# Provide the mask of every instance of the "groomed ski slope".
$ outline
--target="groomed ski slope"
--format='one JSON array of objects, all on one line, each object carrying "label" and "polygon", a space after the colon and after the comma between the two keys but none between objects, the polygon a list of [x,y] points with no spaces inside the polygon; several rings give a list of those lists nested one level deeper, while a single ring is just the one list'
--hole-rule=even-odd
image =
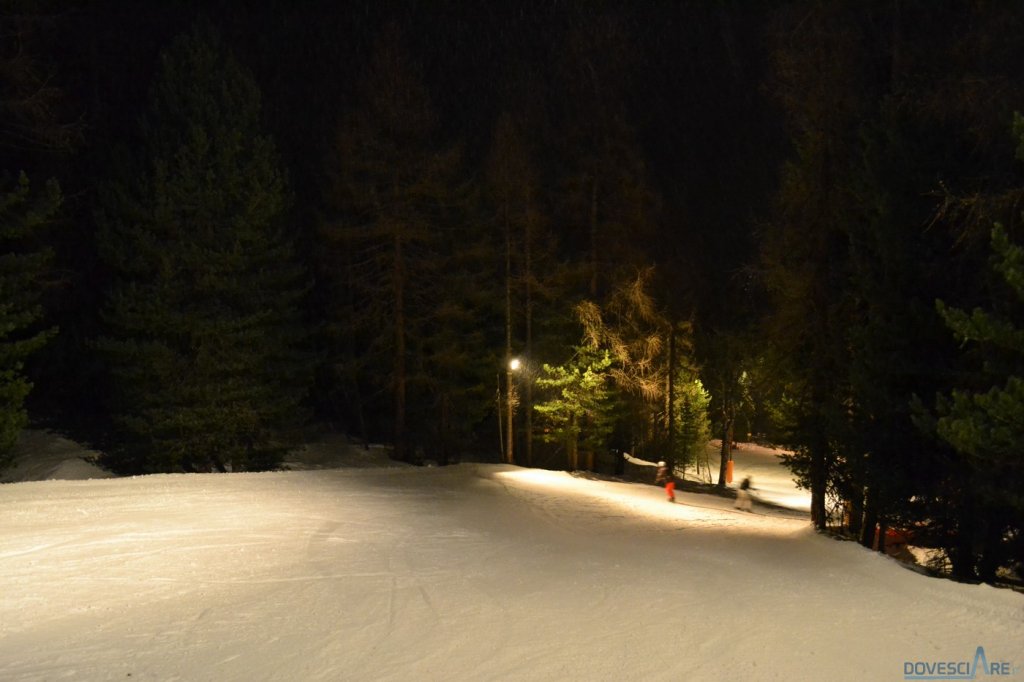
[{"label": "groomed ski slope", "polygon": [[682,493],[674,506],[652,485],[603,481],[501,465],[466,464],[444,468],[363,468],[220,475],[166,475],[121,479],[26,482],[0,486],[0,680],[903,680],[906,663],[972,660],[981,645],[989,661],[1010,661],[1013,679],[1024,679],[1024,594],[924,577],[870,551],[814,534],[803,514],[755,504],[755,515],[734,511],[728,499]]}]

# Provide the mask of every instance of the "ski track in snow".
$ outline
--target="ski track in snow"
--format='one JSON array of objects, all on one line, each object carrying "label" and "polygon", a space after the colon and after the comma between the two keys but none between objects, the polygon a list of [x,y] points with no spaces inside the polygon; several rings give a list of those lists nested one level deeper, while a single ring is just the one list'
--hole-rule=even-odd
[{"label": "ski track in snow", "polygon": [[873,552],[813,534],[804,515],[756,506],[757,514],[735,511],[730,499],[684,494],[671,506],[657,486],[576,479],[568,474],[498,465],[462,465],[437,469],[369,469],[221,475],[176,475],[88,481],[54,481],[0,486],[0,580],[0,680],[702,680],[900,680],[904,660],[963,660],[984,645],[990,659],[1008,659],[1024,669],[1024,596],[983,586],[967,586],[920,576]]}]

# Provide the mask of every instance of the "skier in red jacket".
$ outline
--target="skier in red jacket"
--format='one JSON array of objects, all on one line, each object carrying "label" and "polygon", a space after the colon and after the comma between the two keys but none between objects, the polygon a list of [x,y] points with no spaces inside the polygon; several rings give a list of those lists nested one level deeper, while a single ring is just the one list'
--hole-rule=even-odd
[{"label": "skier in red jacket", "polygon": [[675,482],[674,477],[668,468],[665,461],[659,461],[655,481],[656,484],[664,484],[668,502],[675,502],[674,490],[675,488]]}]

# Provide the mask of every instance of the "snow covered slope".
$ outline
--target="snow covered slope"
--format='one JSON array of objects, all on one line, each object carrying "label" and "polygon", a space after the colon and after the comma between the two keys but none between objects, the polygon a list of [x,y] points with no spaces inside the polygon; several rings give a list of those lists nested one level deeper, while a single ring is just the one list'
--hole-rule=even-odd
[{"label": "snow covered slope", "polygon": [[988,661],[1008,662],[1014,679],[1024,679],[1024,595],[923,577],[856,545],[816,536],[800,514],[761,507],[756,515],[736,512],[728,499],[684,494],[671,506],[655,486],[594,480],[509,466],[465,464],[446,468],[364,468],[219,475],[166,475],[121,479],[29,482],[0,486],[0,680],[901,680],[907,664],[971,660],[982,645]]}]

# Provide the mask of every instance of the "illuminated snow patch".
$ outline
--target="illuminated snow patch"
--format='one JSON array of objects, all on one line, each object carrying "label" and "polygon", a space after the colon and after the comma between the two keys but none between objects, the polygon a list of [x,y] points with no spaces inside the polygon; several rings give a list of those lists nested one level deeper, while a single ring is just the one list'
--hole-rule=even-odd
[{"label": "illuminated snow patch", "polygon": [[732,499],[676,491],[677,503],[668,503],[662,488],[658,486],[612,481],[601,481],[575,477],[565,472],[531,469],[510,469],[493,472],[494,479],[521,490],[528,490],[549,496],[555,495],[563,501],[566,507],[579,505],[585,502],[590,507],[604,508],[608,515],[623,516],[628,518],[668,522],[677,527],[708,528],[728,528],[746,533],[774,533],[786,535],[802,530],[804,522],[794,523],[794,519],[769,517],[734,510]]}]

